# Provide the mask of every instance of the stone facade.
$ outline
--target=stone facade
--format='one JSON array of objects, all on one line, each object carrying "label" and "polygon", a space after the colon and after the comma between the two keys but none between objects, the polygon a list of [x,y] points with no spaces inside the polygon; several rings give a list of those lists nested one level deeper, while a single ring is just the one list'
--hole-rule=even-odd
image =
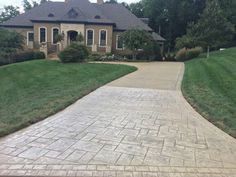
[{"label": "stone facade", "polygon": [[[111,25],[89,25],[81,24],[53,23],[34,23],[34,26],[31,28],[9,28],[7,29],[14,30],[19,33],[22,34],[25,38],[25,48],[34,49],[40,49],[41,46],[40,41],[40,28],[45,28],[46,30],[46,41],[47,47],[50,53],[50,49],[56,51],[56,44],[53,44],[53,29],[58,29],[60,33],[64,35],[64,40],[61,44],[62,48],[64,48],[69,45],[69,39],[68,32],[70,31],[74,31],[78,33],[78,34],[81,33],[84,37],[84,45],[86,45],[87,37],[87,30],[93,30],[93,45],[91,46],[87,46],[90,51],[96,53],[111,53],[117,54],[126,55],[130,53],[130,51],[126,49],[117,49],[117,36],[121,36],[122,32],[119,32],[113,31],[113,26]],[[107,33],[107,42],[106,40],[107,45],[103,47],[101,47],[99,43],[100,33],[101,30],[105,30]],[[32,43],[28,41],[28,33],[33,31],[34,35],[34,42],[32,42]]]}]

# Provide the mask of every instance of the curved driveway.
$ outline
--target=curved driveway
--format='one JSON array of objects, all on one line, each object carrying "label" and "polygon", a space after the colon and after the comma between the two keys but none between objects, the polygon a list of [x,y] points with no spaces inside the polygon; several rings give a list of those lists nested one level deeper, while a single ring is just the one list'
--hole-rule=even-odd
[{"label": "curved driveway", "polygon": [[151,176],[162,177],[236,177],[236,140],[220,130],[199,115],[185,100],[180,91],[180,84],[185,66],[181,63],[155,63],[131,63],[139,68],[139,70],[98,89],[78,101],[63,111],[45,120],[6,137],[0,140],[0,175],[5,176],[16,175],[47,176],[86,176],[147,177]]}]

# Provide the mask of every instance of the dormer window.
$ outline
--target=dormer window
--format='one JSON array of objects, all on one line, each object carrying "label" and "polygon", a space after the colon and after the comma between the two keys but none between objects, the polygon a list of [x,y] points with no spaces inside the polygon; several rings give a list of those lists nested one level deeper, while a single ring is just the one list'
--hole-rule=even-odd
[{"label": "dormer window", "polygon": [[93,18],[97,19],[101,19],[101,16],[97,15]]},{"label": "dormer window", "polygon": [[69,18],[76,18],[78,15],[78,13],[73,9],[71,9],[68,13]]},{"label": "dormer window", "polygon": [[54,17],[54,14],[50,13],[49,15],[48,13],[48,17]]}]

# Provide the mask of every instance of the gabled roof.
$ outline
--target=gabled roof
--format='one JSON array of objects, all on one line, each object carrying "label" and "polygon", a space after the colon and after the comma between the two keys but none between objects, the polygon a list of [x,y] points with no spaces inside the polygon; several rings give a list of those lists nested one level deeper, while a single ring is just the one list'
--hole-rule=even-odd
[{"label": "gabled roof", "polygon": [[133,28],[137,28],[148,31],[153,31],[150,27],[141,20],[134,15],[127,9],[123,5],[119,4],[100,4],[102,5],[91,3],[87,0],[68,0],[68,2],[46,2],[37,7],[34,8],[25,13],[18,16],[0,25],[0,26],[25,27],[32,27],[34,22],[50,22],[59,23],[63,22],[68,23],[85,23],[106,24],[113,25],[115,30],[125,30]]},{"label": "gabled roof", "polygon": [[129,29],[136,28],[148,31],[153,31],[151,28],[140,19],[138,18],[127,9],[121,4],[103,3],[105,4],[94,4],[96,3],[92,4],[98,9],[109,19],[114,22],[115,22],[116,26],[114,29],[117,30],[125,30]]}]

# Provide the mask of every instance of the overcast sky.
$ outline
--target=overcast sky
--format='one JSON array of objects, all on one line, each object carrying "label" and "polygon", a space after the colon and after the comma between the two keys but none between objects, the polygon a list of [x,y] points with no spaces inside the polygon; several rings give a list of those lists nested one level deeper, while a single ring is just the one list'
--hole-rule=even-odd
[{"label": "overcast sky", "polygon": [[[1,8],[6,5],[11,5],[20,7],[22,11],[22,0],[0,0],[0,8]],[[124,2],[128,3],[137,2],[140,0],[118,0],[118,2]],[[51,0],[54,1],[65,1],[63,0]],[[96,2],[96,0],[89,0],[92,2]],[[40,0],[36,0],[38,1]]]}]

